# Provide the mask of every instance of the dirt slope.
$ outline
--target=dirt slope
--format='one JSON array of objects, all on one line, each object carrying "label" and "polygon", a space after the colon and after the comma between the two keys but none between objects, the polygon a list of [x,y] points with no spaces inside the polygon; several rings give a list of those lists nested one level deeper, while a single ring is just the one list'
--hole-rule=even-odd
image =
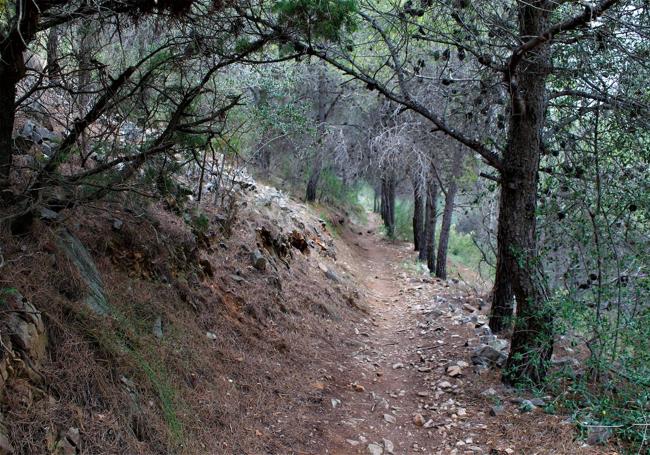
[{"label": "dirt slope", "polygon": [[[37,222],[31,234],[18,238],[0,230],[0,304],[10,306],[0,313],[0,374],[0,453],[73,455],[80,454],[201,454],[230,455],[466,453],[583,454],[607,452],[574,441],[573,426],[539,409],[524,413],[511,400],[522,396],[501,387],[495,371],[474,372],[470,355],[478,343],[477,322],[485,317],[470,311],[481,303],[471,290],[451,282],[441,282],[406,271],[402,264],[414,256],[410,245],[387,242],[377,232],[377,220],[372,217],[369,226],[353,225],[345,213],[329,213],[327,222],[319,218],[325,209],[309,207],[261,184],[254,190],[243,190],[234,217],[226,217],[207,203],[202,208],[208,228],[199,233],[168,206],[144,204],[132,199],[88,207]],[[82,255],[73,259],[62,237]],[[104,313],[96,313],[88,302],[100,302]],[[490,407],[501,404],[495,417],[489,415]]]}]

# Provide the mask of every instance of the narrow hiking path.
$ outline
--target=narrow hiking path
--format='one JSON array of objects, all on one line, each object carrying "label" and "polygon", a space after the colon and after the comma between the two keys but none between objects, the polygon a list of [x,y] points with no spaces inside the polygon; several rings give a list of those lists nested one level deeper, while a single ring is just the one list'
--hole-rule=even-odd
[{"label": "narrow hiking path", "polygon": [[[337,362],[338,373],[352,382],[337,384],[334,379],[326,391],[336,419],[325,422],[323,434],[327,445],[318,453],[345,454],[364,453],[373,455],[422,453],[431,454],[570,454],[612,453],[576,441],[573,427],[565,416],[548,415],[541,407],[550,404],[550,396],[543,400],[507,389],[500,384],[497,371],[491,370],[478,371],[472,364],[471,355],[481,341],[481,325],[487,321],[480,300],[472,289],[459,283],[434,279],[408,271],[404,264],[415,256],[410,244],[387,242],[378,232],[378,221],[372,217],[369,227],[353,226],[341,235],[349,250],[346,263],[365,291],[368,317],[355,326]],[[536,405],[532,411],[521,411],[521,399],[532,399]]]}]

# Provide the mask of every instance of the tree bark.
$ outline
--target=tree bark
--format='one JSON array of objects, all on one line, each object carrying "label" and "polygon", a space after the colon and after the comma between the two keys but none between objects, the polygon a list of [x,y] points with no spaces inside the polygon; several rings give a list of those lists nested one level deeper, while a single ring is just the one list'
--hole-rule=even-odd
[{"label": "tree bark", "polygon": [[414,251],[419,251],[423,248],[424,230],[423,207],[423,199],[421,190],[416,182],[414,182],[414,202],[413,225],[413,231]]},{"label": "tree bark", "polygon": [[457,189],[457,182],[455,178],[452,178],[449,184],[445,198],[445,204],[442,221],[438,245],[435,273],[437,278],[447,279],[447,256],[450,232]]},{"label": "tree bark", "polygon": [[461,176],[463,157],[463,149],[461,144],[454,153],[450,175],[449,185],[445,197],[445,203],[438,247],[436,265],[436,277],[446,279],[447,277],[447,258],[449,239],[454,207],[458,186],[458,180]]},{"label": "tree bark", "polygon": [[59,27],[52,27],[49,31],[46,45],[47,49],[47,73],[50,79],[56,79],[59,75],[60,71],[59,58],[59,38],[60,34]]},{"label": "tree bark", "polygon": [[325,134],[325,123],[327,115],[326,68],[324,61],[320,69],[318,77],[318,96],[317,127],[318,143],[315,157],[313,161],[306,189],[306,202],[314,202],[316,199],[318,186],[322,169],[322,163],[323,159],[321,150],[322,140]]},{"label": "tree bark", "polygon": [[317,196],[318,183],[319,183],[321,171],[321,163],[319,158],[317,158],[314,163],[314,167],[312,169],[307,183],[306,192],[306,202],[313,202],[316,200]]},{"label": "tree bark", "polygon": [[435,249],[435,236],[437,220],[437,209],[438,187],[437,181],[432,169],[428,178],[425,223],[425,248],[420,250],[420,259],[427,262],[427,266],[430,272],[434,273],[436,264]]},{"label": "tree bark", "polygon": [[27,43],[31,41],[37,32],[37,24],[40,11],[35,2],[27,1],[16,2],[16,16],[22,18],[4,35],[0,35],[0,200],[7,199],[9,193],[4,191],[9,185],[9,178],[11,171],[13,148],[13,131],[16,109],[16,85],[26,72],[23,53],[26,49]]},{"label": "tree bark", "polygon": [[[505,226],[501,230],[501,223],[507,223],[507,220],[499,219],[498,232],[498,238],[497,247],[496,269],[494,285],[492,291],[492,300],[490,312],[489,325],[490,329],[495,333],[500,333],[505,331],[511,327],[514,308],[514,299],[511,281],[510,271],[514,270],[514,266],[511,262],[511,255],[508,254],[506,241],[503,239]],[[503,189],[500,198],[503,199]],[[499,204],[503,206],[503,201]]]},{"label": "tree bark", "polygon": [[[503,159],[501,204],[499,217],[498,240],[502,245],[500,251],[506,256],[503,264],[513,269],[500,268],[501,275],[508,273],[512,276],[512,287],[517,303],[517,312],[510,352],[503,375],[503,381],[507,384],[539,384],[544,380],[553,350],[553,312],[549,304],[542,271],[536,254],[536,213],[538,174],[542,145],[542,133],[546,103],[545,83],[551,64],[549,43],[545,42],[525,56],[516,68],[516,73],[510,75],[511,112],[507,144]],[[520,39],[524,41],[532,36],[539,36],[547,28],[549,12],[545,2],[540,0],[521,4],[519,12]]]},{"label": "tree bark", "polygon": [[390,238],[394,238],[395,234],[395,216],[394,212],[395,202],[395,177],[390,173],[388,176],[382,177],[382,216],[386,230],[387,236]]}]

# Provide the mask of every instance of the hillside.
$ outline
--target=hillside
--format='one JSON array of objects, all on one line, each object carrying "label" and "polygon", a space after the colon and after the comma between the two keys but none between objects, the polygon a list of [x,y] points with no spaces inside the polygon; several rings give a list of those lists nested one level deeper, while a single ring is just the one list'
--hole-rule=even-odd
[{"label": "hillside", "polygon": [[[365,226],[343,212],[330,211],[326,221],[314,210],[267,186],[253,182],[241,185],[231,214],[220,213],[204,204],[202,222],[182,218],[161,203],[147,206],[124,200],[57,214],[43,213],[28,237],[2,233],[2,339],[3,453],[263,454],[444,453],[604,453],[574,440],[574,429],[562,417],[545,414],[553,399],[525,396],[502,386],[489,362],[504,359],[508,343],[490,335],[483,300],[468,284],[432,279],[403,267],[413,256],[411,244],[389,242],[380,235],[374,214]],[[520,405],[522,399],[538,399],[530,410]]]}]

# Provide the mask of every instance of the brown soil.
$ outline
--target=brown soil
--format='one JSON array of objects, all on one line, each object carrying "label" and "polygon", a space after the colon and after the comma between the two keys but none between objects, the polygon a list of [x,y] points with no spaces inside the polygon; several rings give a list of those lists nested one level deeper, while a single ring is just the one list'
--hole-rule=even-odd
[{"label": "brown soil", "polygon": [[[349,383],[333,381],[327,385],[328,396],[341,401],[330,422],[324,422],[326,442],[318,453],[344,454],[369,453],[368,445],[374,443],[383,448],[385,438],[393,442],[395,454],[420,453],[433,454],[474,453],[507,454],[576,454],[617,453],[611,450],[586,446],[576,439],[574,426],[565,421],[566,416],[547,415],[541,408],[523,414],[512,398],[531,398],[500,385],[498,373],[490,372],[479,375],[473,371],[470,357],[476,336],[473,324],[460,324],[454,316],[465,312],[462,304],[478,305],[476,297],[461,285],[407,272],[404,263],[413,259],[412,245],[388,242],[375,233],[376,229],[356,227],[345,233],[343,239],[349,248],[347,259],[353,274],[366,290],[369,318],[357,324],[347,336],[349,349],[341,352],[335,369],[349,377]],[[463,360],[470,366],[462,368],[462,375],[452,379],[446,372],[447,366]],[[498,402],[504,405],[504,413],[494,417],[489,414],[490,406]],[[417,426],[414,422],[414,414],[422,415],[429,428]],[[450,382],[453,388],[443,392],[436,386],[442,381]],[[499,398],[485,397],[482,392],[493,387]],[[393,415],[395,423],[386,421],[384,414]],[[404,364],[403,368],[392,368],[399,363]]]},{"label": "brown soil", "polygon": [[[447,366],[462,360],[468,363],[476,338],[474,326],[458,323],[464,304],[480,304],[472,286],[434,280],[403,267],[415,257],[410,244],[388,242],[379,235],[374,217],[369,226],[348,225],[333,243],[314,212],[293,201],[286,217],[295,217],[315,245],[301,253],[296,246],[287,259],[265,250],[271,261],[265,272],[250,266],[250,249],[263,247],[257,233],[262,228],[274,229],[282,212],[250,203],[232,230],[232,237],[215,237],[198,247],[184,222],[161,207],[121,212],[114,207],[85,208],[64,221],[90,250],[101,273],[110,303],[122,316],[108,320],[90,316],[80,303],[86,289],[56,245],[56,225],[37,224],[30,237],[17,238],[0,231],[4,267],[0,274],[0,288],[16,287],[44,314],[49,336],[48,358],[41,372],[46,380],[14,395],[19,404],[4,403],[1,407],[16,454],[49,453],[50,439],[72,427],[80,430],[82,453],[261,455],[369,453],[368,444],[392,441],[395,453],[590,454],[615,452],[585,446],[575,439],[574,425],[563,423],[566,417],[545,414],[541,409],[522,414],[510,400],[521,395],[501,387],[497,371],[478,376],[469,364],[456,379],[446,375]],[[158,340],[150,330],[157,317],[162,319],[164,337]],[[503,414],[492,418],[487,411],[498,400],[506,406]],[[111,227],[115,215],[124,221],[124,227],[117,233]],[[413,414],[420,413],[429,428],[414,425]],[[492,387],[500,398],[488,398],[481,393]],[[440,392],[439,382],[448,381],[453,388]],[[395,423],[386,422],[384,414],[394,416]]]}]

